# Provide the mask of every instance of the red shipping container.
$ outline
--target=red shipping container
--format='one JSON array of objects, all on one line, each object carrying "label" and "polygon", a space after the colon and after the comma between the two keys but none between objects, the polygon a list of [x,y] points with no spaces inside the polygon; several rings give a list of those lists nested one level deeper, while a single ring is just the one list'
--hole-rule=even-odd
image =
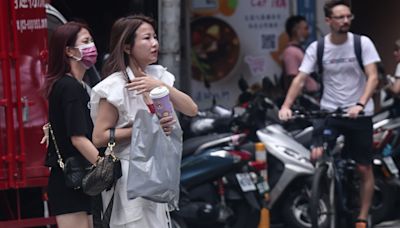
[{"label": "red shipping container", "polygon": [[[40,92],[40,88],[43,83],[47,60],[47,21],[44,0],[5,0],[0,2],[0,227],[15,227],[32,226],[48,224],[54,224],[54,218],[45,218],[45,208],[43,202],[46,202],[46,189],[49,169],[43,165],[46,151],[45,146],[40,144],[41,137],[43,136],[42,127],[47,121],[47,102]],[[40,214],[39,218],[31,216],[36,214]]]}]

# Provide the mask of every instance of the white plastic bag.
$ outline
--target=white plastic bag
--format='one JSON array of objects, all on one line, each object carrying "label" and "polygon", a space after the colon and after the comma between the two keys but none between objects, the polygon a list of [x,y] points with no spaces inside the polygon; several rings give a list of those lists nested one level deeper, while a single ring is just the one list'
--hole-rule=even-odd
[{"label": "white plastic bag", "polygon": [[128,199],[133,199],[137,197],[142,197],[149,200],[161,203],[168,203],[170,209],[178,209],[180,174],[180,169],[182,150],[182,131],[178,123],[174,126],[170,136],[166,136],[160,125],[157,117],[144,110],[140,110],[136,115],[132,131],[127,188]]}]

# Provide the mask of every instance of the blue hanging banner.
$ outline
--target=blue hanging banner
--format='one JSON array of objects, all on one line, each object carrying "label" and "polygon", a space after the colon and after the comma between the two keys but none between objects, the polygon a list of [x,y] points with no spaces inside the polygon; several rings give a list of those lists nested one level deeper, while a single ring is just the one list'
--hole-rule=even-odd
[{"label": "blue hanging banner", "polygon": [[307,19],[309,26],[310,35],[307,41],[307,45],[313,41],[316,40],[316,1],[314,0],[297,0],[297,15],[299,15],[303,16]]}]

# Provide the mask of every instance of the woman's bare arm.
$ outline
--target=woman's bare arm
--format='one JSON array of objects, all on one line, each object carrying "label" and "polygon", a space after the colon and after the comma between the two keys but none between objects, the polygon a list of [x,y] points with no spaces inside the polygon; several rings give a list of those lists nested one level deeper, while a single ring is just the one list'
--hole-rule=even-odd
[{"label": "woman's bare arm", "polygon": [[[96,147],[106,147],[109,140],[110,132],[109,128],[110,129],[115,127],[119,117],[117,109],[110,103],[105,99],[100,99],[99,103],[98,112],[97,116],[94,123],[93,137],[93,142]],[[120,141],[130,140],[132,128],[119,128],[115,130],[115,136],[116,142],[122,142]]]},{"label": "woman's bare arm", "polygon": [[173,87],[169,86],[166,87],[169,89],[171,102],[173,103],[175,109],[180,112],[188,116],[196,116],[198,112],[198,107],[191,98],[186,94]]},{"label": "woman's bare arm", "polygon": [[72,136],[71,139],[71,141],[74,147],[78,149],[78,150],[87,160],[93,164],[97,161],[97,156],[98,158],[99,153],[97,149],[93,144],[87,137],[83,136]]}]

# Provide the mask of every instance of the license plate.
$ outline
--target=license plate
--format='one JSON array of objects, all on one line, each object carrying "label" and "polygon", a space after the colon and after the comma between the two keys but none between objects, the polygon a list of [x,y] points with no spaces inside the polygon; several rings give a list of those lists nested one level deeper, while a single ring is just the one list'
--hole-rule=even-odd
[{"label": "license plate", "polygon": [[253,191],[256,190],[256,187],[251,178],[249,174],[250,173],[238,173],[237,172],[236,177],[241,188],[243,192]]},{"label": "license plate", "polygon": [[263,194],[269,191],[270,189],[268,183],[265,181],[263,180],[259,182],[258,181],[257,186],[258,190],[260,194]]}]

